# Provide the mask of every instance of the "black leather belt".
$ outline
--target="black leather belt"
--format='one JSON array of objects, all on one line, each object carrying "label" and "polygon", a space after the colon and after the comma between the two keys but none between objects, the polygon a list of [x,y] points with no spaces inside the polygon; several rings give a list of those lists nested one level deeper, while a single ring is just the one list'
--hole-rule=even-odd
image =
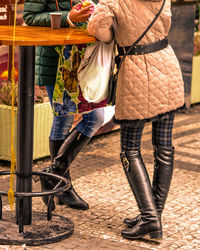
[{"label": "black leather belt", "polygon": [[[129,54],[130,55],[137,55],[146,54],[158,51],[163,49],[167,47],[168,45],[168,39],[167,37],[163,39],[153,43],[142,45],[138,45],[134,46],[134,47]],[[124,54],[124,49],[127,53],[128,49],[132,46],[126,46],[124,47],[118,47],[119,56],[123,56]]]}]

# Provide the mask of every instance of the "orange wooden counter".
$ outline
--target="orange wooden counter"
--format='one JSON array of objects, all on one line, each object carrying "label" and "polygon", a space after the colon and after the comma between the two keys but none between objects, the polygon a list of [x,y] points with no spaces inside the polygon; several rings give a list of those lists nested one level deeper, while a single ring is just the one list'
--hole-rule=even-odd
[{"label": "orange wooden counter", "polygon": [[[49,27],[45,27],[23,26],[16,26],[16,31],[15,44],[21,46],[53,45],[58,45],[77,44],[94,42],[97,40],[93,37],[88,35],[88,32],[85,30],[69,28],[61,28],[58,30],[54,30]],[[0,45],[12,45],[13,43],[13,35],[14,27],[12,26],[0,26]]]}]

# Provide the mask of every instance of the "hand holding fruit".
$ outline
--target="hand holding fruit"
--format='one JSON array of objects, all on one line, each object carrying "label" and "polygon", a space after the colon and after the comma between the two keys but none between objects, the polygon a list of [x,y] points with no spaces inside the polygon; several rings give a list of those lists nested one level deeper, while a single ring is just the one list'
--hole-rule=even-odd
[{"label": "hand holding fruit", "polygon": [[75,23],[78,22],[83,22],[87,21],[90,16],[94,10],[94,6],[95,7],[93,2],[89,0],[84,0],[80,3],[79,3],[73,7],[69,14],[69,17],[71,21]]},{"label": "hand holding fruit", "polygon": [[81,3],[77,4],[77,8],[76,6],[77,10],[80,10],[86,8],[88,6],[92,7],[91,8],[91,12],[93,12],[96,4],[90,0],[82,0]]}]

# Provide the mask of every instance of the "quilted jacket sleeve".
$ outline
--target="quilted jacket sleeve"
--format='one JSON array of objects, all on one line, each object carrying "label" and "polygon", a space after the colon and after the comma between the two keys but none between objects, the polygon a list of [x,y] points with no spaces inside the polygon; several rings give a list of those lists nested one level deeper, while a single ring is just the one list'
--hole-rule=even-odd
[{"label": "quilted jacket sleeve", "polygon": [[[51,26],[50,17],[49,13],[57,11],[56,6],[55,4],[51,5],[53,4],[50,5],[49,0],[26,0],[24,4],[24,10],[23,17],[26,24],[30,26],[40,26],[49,27]],[[62,11],[61,9],[62,14],[61,21],[61,26],[64,27],[69,27],[69,26],[66,20],[67,20],[67,17],[68,11]]]},{"label": "quilted jacket sleeve", "polygon": [[[111,1],[107,0],[109,1],[100,0],[96,7],[96,8],[89,20],[88,26],[87,26],[89,34],[94,36],[99,40],[107,42],[110,42],[113,38],[113,28],[114,14],[112,8]],[[113,5],[113,0],[112,3]]]}]

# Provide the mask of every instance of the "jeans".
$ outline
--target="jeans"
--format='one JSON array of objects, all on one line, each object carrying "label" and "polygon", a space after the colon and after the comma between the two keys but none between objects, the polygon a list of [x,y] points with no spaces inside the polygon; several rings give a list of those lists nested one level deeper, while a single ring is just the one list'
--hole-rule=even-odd
[{"label": "jeans", "polygon": [[[104,108],[98,108],[86,114],[82,114],[83,118],[76,126],[77,131],[78,130],[86,136],[90,138],[95,134],[102,125],[104,121]],[[54,116],[53,119],[53,124],[51,130],[49,139],[53,140],[64,140],[71,130],[74,119],[74,115],[70,115],[66,116]],[[54,86],[46,86],[46,88],[51,105],[52,105]]]}]

